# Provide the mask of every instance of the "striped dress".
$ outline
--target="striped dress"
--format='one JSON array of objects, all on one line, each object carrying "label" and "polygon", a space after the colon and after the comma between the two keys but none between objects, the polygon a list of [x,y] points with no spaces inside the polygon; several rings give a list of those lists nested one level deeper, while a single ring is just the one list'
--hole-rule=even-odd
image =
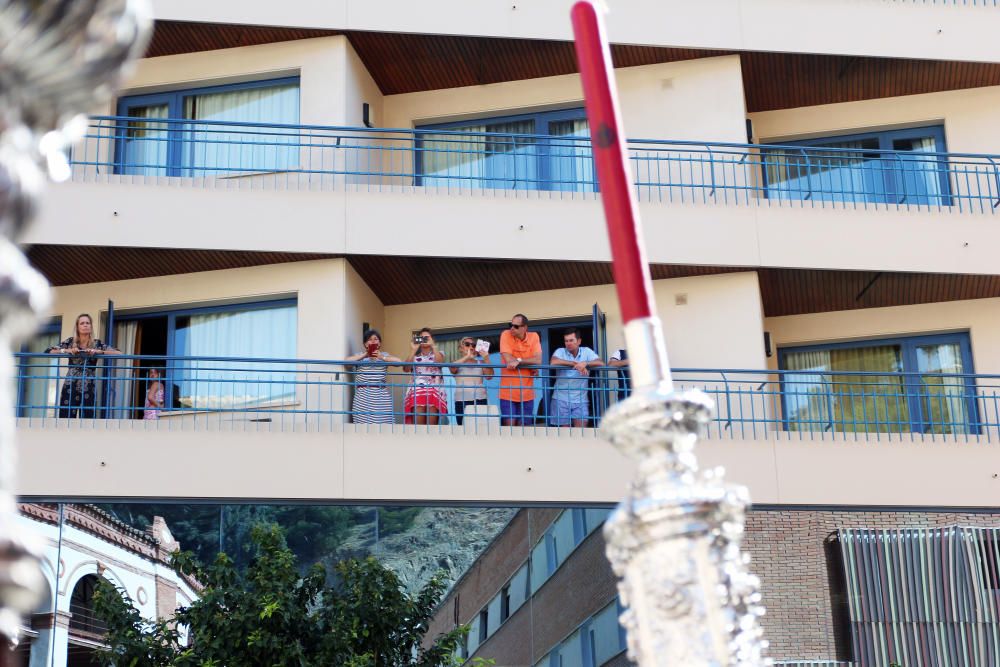
[{"label": "striped dress", "polygon": [[353,422],[357,424],[386,423],[394,423],[392,396],[387,386],[387,366],[383,365],[375,366],[373,360],[367,357],[358,362],[355,374],[355,392],[353,402]]}]

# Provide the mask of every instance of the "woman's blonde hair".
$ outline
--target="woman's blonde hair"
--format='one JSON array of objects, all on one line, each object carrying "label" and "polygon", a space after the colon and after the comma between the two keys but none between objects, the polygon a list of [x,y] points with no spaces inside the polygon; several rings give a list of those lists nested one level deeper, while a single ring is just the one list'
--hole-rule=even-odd
[{"label": "woman's blonde hair", "polygon": [[93,320],[92,316],[88,313],[82,313],[77,316],[74,327],[74,334],[73,339],[75,343],[79,342],[79,327],[80,321],[83,317],[87,317],[89,321],[90,320],[92,328],[91,333],[91,339],[93,339]]}]

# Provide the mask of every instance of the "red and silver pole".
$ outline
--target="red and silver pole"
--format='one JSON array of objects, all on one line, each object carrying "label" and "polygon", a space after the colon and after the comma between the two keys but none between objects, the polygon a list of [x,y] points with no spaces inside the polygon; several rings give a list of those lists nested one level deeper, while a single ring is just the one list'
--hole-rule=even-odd
[{"label": "red and silver pole", "polygon": [[608,557],[619,579],[619,595],[626,610],[620,619],[628,632],[629,656],[641,667],[680,665],[687,667],[757,667],[770,664],[757,618],[763,613],[756,577],[749,573],[739,547],[743,532],[745,508],[749,502],[745,488],[722,484],[721,473],[699,473],[693,448],[711,415],[712,404],[702,392],[674,393],[661,324],[656,312],[613,77],[610,51],[600,15],[592,2],[585,0],[574,4],[571,15],[601,197],[605,214],[633,384],[633,395],[609,409],[601,425],[604,436],[638,462],[638,474],[627,497],[605,523]]}]

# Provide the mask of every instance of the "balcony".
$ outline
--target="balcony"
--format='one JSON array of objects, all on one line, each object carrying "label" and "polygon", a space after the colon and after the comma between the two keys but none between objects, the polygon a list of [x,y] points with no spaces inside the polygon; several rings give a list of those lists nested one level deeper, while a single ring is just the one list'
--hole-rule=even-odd
[{"label": "balcony", "polygon": [[[73,153],[73,181],[54,188],[25,242],[37,245],[171,248],[390,256],[495,258],[606,262],[610,260],[587,137],[239,124],[111,117],[93,119],[87,138]],[[652,263],[721,266],[980,274],[995,274],[1000,231],[993,218],[1000,197],[1000,160],[997,156],[900,150],[630,140],[631,165]],[[467,237],[472,224],[490,234],[490,242],[470,244]]]},{"label": "balcony", "polygon": [[[572,135],[544,135],[265,124],[124,117],[95,117],[72,159],[74,181],[175,185],[202,189],[409,192],[443,195],[490,194],[494,196],[593,200],[597,191],[589,137],[584,129]],[[627,143],[636,194],[641,202],[743,206],[802,206],[814,208],[927,211],[993,215],[1000,201],[1000,156],[927,151],[742,144],[633,139]]]},{"label": "balcony", "polygon": [[[552,399],[553,366],[536,367],[533,413],[522,425],[501,426],[495,378],[486,381],[487,403],[454,412],[452,364],[442,364],[441,412],[436,423],[419,418],[405,395],[415,376],[412,363],[387,367],[383,407],[360,407],[351,400],[361,383],[342,361],[110,356],[92,367],[91,399],[62,389],[67,374],[61,358],[50,355],[19,355],[18,423],[24,460],[23,491],[27,496],[119,497],[123,496],[399,499],[608,502],[619,497],[633,466],[600,438],[593,424],[627,390],[614,369],[595,369],[581,391],[589,410],[582,427],[556,427]],[[725,465],[733,479],[749,485],[756,502],[910,504],[986,505],[995,492],[996,444],[1000,438],[1000,376],[984,375],[701,369],[676,369],[677,388],[705,390],[718,406],[699,452],[703,465]],[[142,419],[152,369],[162,372],[164,399],[155,419]],[[961,483],[924,484],[945,465]],[[566,474],[572,469],[591,470],[593,474]]]},{"label": "balcony", "polygon": [[[560,429],[559,417],[549,409],[556,395],[555,384],[564,368],[545,365],[531,367],[532,415],[522,424],[501,427],[498,395],[501,364],[483,365],[494,373],[481,384],[487,395],[481,403],[456,411],[456,371],[464,364],[441,363],[439,373],[431,376],[440,388],[441,405],[433,424],[420,419],[407,395],[424,370],[415,363],[372,363],[385,369],[386,379],[377,383],[388,402],[377,407],[359,407],[351,401],[359,387],[371,387],[357,376],[358,363],[346,361],[119,355],[92,358],[85,381],[61,362],[70,355],[17,353],[17,413],[21,427],[49,428],[62,424],[114,423],[116,428],[193,431],[242,430],[290,433],[333,432],[355,429],[395,432],[420,431],[510,437],[527,432],[593,439],[602,414],[630,392],[627,376],[610,367],[594,368],[582,387],[573,388],[573,401],[588,406],[576,428]],[[714,440],[765,441],[775,436],[794,440],[908,440],[945,438],[968,443],[1000,441],[1000,375],[789,370],[678,369],[673,370],[677,390],[701,390],[715,402],[716,412],[708,426],[707,437]],[[148,388],[155,382],[163,392],[161,408],[144,406]],[[62,390],[70,380],[92,389],[88,392]]]}]

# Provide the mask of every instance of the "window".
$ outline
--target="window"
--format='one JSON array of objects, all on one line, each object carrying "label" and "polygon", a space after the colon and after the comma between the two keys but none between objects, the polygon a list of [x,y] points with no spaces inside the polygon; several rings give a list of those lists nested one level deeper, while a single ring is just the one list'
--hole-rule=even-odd
[{"label": "window", "polygon": [[118,128],[115,159],[117,173],[133,175],[202,177],[251,172],[288,170],[298,164],[298,132],[274,125],[297,125],[299,121],[299,78],[287,78],[124,97],[118,101],[118,116],[137,119],[126,121]]},{"label": "window", "polygon": [[[165,370],[166,404],[176,409],[224,409],[267,406],[295,394],[295,371],[286,364],[271,362],[183,359],[187,357],[229,357],[251,359],[294,359],[296,355],[297,327],[297,307],[295,298],[262,302],[179,309],[138,314],[118,313],[114,315],[114,345],[125,354],[169,356]],[[142,382],[133,382],[134,387],[119,389],[113,399],[117,408],[141,405]],[[143,360],[141,367],[163,366],[161,361]]]},{"label": "window", "polygon": [[584,110],[578,108],[549,112],[524,114],[470,121],[421,126],[416,149],[416,168],[418,184],[477,189],[549,190],[579,192],[594,192],[596,187],[588,127]]},{"label": "window", "polygon": [[83,634],[100,637],[106,634],[107,626],[103,619],[96,615],[94,608],[94,595],[100,579],[95,575],[85,575],[75,586],[71,595],[70,606],[71,617],[69,623],[70,632],[74,634]]},{"label": "window", "polygon": [[500,596],[500,621],[502,622],[509,618],[511,612],[510,607],[511,600],[510,589],[511,584],[509,583],[501,589]]},{"label": "window", "polygon": [[59,391],[59,358],[39,356],[60,342],[61,318],[56,318],[45,325],[27,342],[21,347],[21,352],[33,355],[28,357],[22,357],[17,360],[18,400],[17,416],[22,417],[45,417],[50,410],[47,406],[53,406],[58,404],[57,392]]},{"label": "window", "polygon": [[479,617],[479,631],[478,640],[480,644],[486,641],[489,635],[489,613],[488,608],[481,610]]},{"label": "window", "polygon": [[945,434],[977,432],[975,394],[972,378],[972,361],[968,333],[957,333],[779,349],[779,367],[789,372],[782,379],[783,414],[788,431],[903,432]]},{"label": "window", "polygon": [[[950,191],[947,160],[940,154],[946,151],[942,125],[786,142],[779,148],[761,148],[761,155],[765,168],[766,197],[777,199],[828,201],[868,204],[880,203],[906,205],[948,206]],[[802,146],[801,151],[784,146]]]}]

